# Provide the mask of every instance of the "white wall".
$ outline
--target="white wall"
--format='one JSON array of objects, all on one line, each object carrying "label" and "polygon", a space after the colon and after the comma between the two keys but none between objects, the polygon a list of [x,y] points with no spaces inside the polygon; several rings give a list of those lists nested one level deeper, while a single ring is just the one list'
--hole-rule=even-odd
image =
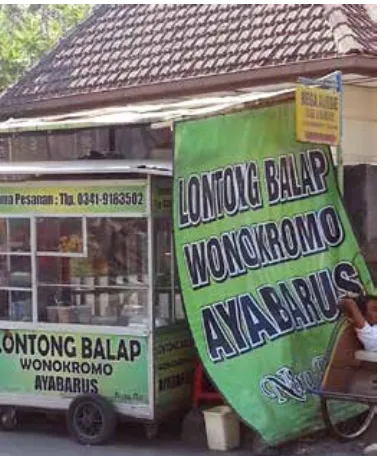
[{"label": "white wall", "polygon": [[344,164],[349,165],[364,163],[376,164],[377,158],[377,88],[357,87],[346,85],[343,91],[343,140],[342,144]]}]

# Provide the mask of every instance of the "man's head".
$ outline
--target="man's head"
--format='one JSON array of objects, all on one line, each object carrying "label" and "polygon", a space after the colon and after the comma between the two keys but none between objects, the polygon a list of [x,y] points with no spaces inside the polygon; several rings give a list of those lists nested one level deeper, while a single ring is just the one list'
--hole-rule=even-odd
[{"label": "man's head", "polygon": [[363,316],[371,326],[377,324],[377,297],[372,295],[364,295],[356,299],[357,304],[359,309]]}]

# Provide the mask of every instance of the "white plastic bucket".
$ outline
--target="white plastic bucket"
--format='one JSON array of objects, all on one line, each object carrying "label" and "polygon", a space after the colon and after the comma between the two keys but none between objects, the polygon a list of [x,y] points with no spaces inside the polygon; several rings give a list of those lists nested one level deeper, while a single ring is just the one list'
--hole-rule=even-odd
[{"label": "white plastic bucket", "polygon": [[238,417],[229,406],[224,405],[216,407],[204,411],[207,439],[209,450],[216,450],[225,451],[239,447],[240,443],[240,425]]}]

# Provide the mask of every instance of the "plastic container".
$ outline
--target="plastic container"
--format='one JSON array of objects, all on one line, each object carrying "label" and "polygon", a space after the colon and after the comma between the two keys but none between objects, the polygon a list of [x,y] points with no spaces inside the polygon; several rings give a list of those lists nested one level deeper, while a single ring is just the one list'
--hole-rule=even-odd
[{"label": "plastic container", "polygon": [[76,306],[77,319],[77,323],[82,324],[87,324],[87,325],[91,324],[92,310],[91,306],[89,305],[84,305],[82,306]]},{"label": "plastic container", "polygon": [[77,321],[76,306],[58,306],[57,310],[58,314],[58,322],[61,323],[66,324],[77,323]]},{"label": "plastic container", "polygon": [[240,423],[238,417],[229,406],[224,405],[216,407],[204,411],[207,439],[209,449],[223,451],[239,447],[240,443]]},{"label": "plastic container", "polygon": [[58,323],[58,307],[56,306],[48,306],[46,307],[47,313],[47,321],[51,323]]}]

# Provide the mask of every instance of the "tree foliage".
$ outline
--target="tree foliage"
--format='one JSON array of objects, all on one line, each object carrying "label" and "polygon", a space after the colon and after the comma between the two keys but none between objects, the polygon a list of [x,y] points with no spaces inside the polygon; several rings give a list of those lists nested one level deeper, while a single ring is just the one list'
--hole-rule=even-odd
[{"label": "tree foliage", "polygon": [[91,5],[57,4],[45,4],[41,5],[33,4],[26,5],[14,4],[2,5],[0,8],[0,92],[20,77],[24,71],[39,60],[45,52],[54,46],[60,38],[85,17],[89,13]]}]

